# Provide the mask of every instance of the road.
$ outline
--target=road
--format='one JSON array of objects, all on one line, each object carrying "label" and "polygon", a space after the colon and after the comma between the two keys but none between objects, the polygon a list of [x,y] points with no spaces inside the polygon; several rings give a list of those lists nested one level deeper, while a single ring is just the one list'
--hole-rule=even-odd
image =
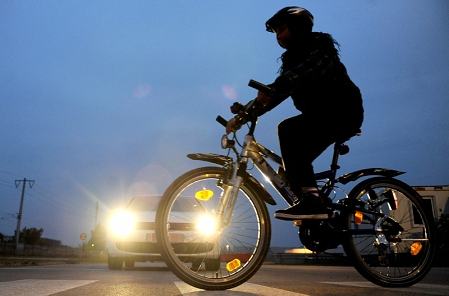
[{"label": "road", "polygon": [[449,295],[449,268],[434,268],[421,283],[409,288],[393,289],[388,289],[376,286],[362,278],[352,267],[330,266],[274,265],[264,265],[256,275],[247,283],[228,291],[204,291],[188,286],[175,277],[163,263],[136,263],[136,267],[119,271],[108,270],[107,264],[80,263],[78,264],[55,264],[40,266],[0,268],[0,295],[12,295],[16,296],[27,295],[39,296],[48,295],[162,295],[255,295],[283,295],[369,295],[373,292],[377,295],[411,296],[418,295]]}]

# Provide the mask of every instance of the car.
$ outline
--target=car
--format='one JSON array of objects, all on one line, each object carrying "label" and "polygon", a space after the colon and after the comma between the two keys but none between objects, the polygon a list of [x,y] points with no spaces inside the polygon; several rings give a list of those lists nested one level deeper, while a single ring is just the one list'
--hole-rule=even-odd
[{"label": "car", "polygon": [[[128,268],[134,267],[135,262],[158,261],[163,260],[159,252],[155,232],[155,223],[156,211],[162,196],[148,195],[134,197],[128,202],[123,211],[116,212],[110,220],[107,243],[108,253],[108,268],[113,270],[122,269],[123,265]],[[199,231],[193,223],[185,223],[182,219],[178,222],[170,223],[170,229],[175,230],[173,234],[173,245],[175,248],[180,246],[205,251],[197,255],[200,259],[195,260],[195,257],[188,257],[194,268],[198,267],[204,262],[206,270],[218,270],[220,266],[220,248],[218,242],[199,242],[194,238],[198,236]],[[197,220],[202,216],[207,214],[206,210],[199,200],[193,197],[179,197],[174,206],[174,210],[180,212],[184,215],[188,215],[190,221]],[[210,258],[211,254],[216,254],[214,258]]]}]

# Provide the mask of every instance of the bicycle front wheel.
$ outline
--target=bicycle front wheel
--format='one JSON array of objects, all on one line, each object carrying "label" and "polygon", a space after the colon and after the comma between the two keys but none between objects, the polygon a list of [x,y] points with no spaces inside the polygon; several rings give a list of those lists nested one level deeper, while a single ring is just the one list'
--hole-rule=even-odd
[{"label": "bicycle front wheel", "polygon": [[380,177],[376,177],[364,181],[357,185],[349,194],[348,203],[352,210],[346,214],[347,230],[348,235],[343,244],[347,256],[352,259],[354,266],[362,276],[376,284],[387,287],[407,287],[420,281],[430,270],[435,252],[436,240],[435,228],[432,214],[425,209],[421,197],[410,186],[396,179]]},{"label": "bicycle front wheel", "polygon": [[228,172],[226,169],[217,167],[204,167],[187,172],[172,183],[165,192],[159,205],[156,217],[156,236],[161,254],[173,273],[186,283],[198,288],[208,290],[219,290],[230,289],[243,283],[253,276],[263,263],[270,244],[271,232],[271,224],[265,203],[258,198],[251,184],[243,182],[239,191],[229,224],[221,226],[210,233],[207,226],[211,226],[215,222],[206,220],[213,217],[218,206]]}]

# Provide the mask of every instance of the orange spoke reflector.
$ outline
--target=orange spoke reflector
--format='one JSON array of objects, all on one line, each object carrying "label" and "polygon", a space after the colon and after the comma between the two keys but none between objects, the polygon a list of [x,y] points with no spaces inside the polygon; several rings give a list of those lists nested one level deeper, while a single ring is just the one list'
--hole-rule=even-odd
[{"label": "orange spoke reflector", "polygon": [[231,261],[226,264],[226,269],[230,272],[231,272],[236,269],[240,267],[241,266],[241,262],[240,260],[236,258],[237,259],[235,259]]},{"label": "orange spoke reflector", "polygon": [[301,226],[302,224],[302,220],[294,220],[293,223],[294,226]]},{"label": "orange spoke reflector", "polygon": [[354,215],[355,219],[355,223],[358,225],[360,225],[362,223],[363,217],[363,213],[359,211],[356,211]]},{"label": "orange spoke reflector", "polygon": [[412,244],[410,249],[410,253],[412,256],[416,256],[421,250],[422,248],[422,244],[420,242],[416,242]]},{"label": "orange spoke reflector", "polygon": [[206,201],[210,199],[214,194],[215,193],[211,190],[203,189],[204,190],[197,191],[195,194],[195,198],[202,201]]}]

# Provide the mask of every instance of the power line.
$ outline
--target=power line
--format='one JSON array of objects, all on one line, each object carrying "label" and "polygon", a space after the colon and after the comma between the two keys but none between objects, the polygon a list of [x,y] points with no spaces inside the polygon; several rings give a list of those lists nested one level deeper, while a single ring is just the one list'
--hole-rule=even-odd
[{"label": "power line", "polygon": [[8,184],[7,185],[3,184],[0,183],[0,185],[7,187],[14,188],[14,184],[13,183],[1,180],[0,181],[0,182],[4,183]]},{"label": "power line", "polygon": [[0,171],[1,172],[12,176],[19,177],[21,176],[14,174],[1,170]]}]

